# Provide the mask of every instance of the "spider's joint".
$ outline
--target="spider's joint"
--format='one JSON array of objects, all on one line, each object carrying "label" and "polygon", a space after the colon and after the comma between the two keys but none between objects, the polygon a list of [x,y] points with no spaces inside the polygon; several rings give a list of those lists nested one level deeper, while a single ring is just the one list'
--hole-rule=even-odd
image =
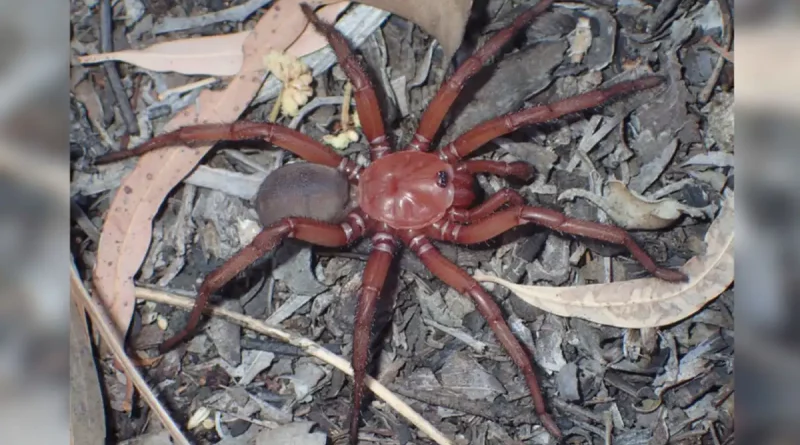
[{"label": "spider's joint", "polygon": [[433,245],[428,241],[424,239],[424,243],[417,249],[415,251],[418,256],[421,256],[430,250],[433,249]]},{"label": "spider's joint", "polygon": [[350,180],[359,179],[362,168],[360,165],[354,163],[347,158],[343,157],[340,163],[337,167],[337,170],[347,175],[347,178]]},{"label": "spider's joint", "polygon": [[424,235],[419,235],[415,237],[409,242],[409,247],[414,251],[415,251],[419,248],[419,244],[423,241],[424,241]]},{"label": "spider's joint", "polygon": [[352,213],[351,216],[352,218],[358,226],[358,227],[360,231],[364,231],[366,228],[366,224],[362,217],[357,213]]},{"label": "spider's joint", "polygon": [[426,151],[430,144],[430,140],[429,140],[424,136],[416,132],[412,139],[412,140],[409,144],[409,148],[413,150],[420,151]]},{"label": "spider's joint", "polygon": [[396,249],[396,241],[393,236],[386,233],[379,232],[372,237],[373,249],[381,251],[391,254],[393,254]]},{"label": "spider's joint", "polygon": [[462,157],[458,153],[455,143],[451,143],[439,151],[439,158],[445,162],[450,163],[458,160]]},{"label": "spider's joint", "polygon": [[348,223],[343,221],[340,225],[345,234],[346,242],[349,243],[353,238],[353,230],[352,226]]}]

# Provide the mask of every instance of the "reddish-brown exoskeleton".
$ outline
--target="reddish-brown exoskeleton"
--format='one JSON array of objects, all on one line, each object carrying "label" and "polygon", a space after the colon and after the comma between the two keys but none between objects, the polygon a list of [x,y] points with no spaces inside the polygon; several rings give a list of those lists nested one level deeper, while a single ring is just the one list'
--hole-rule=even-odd
[{"label": "reddish-brown exoskeleton", "polygon": [[543,122],[600,105],[617,96],[660,85],[662,79],[653,76],[622,83],[545,105],[537,106],[484,122],[444,147],[431,152],[431,143],[451,105],[466,82],[519,31],[550,6],[553,0],[542,0],[494,36],[458,69],[445,83],[429,105],[410,144],[402,150],[393,151],[388,142],[376,93],[367,75],[345,40],[332,26],[319,20],[306,4],[302,9],[318,31],[326,36],[353,86],[358,113],[370,147],[371,164],[365,169],[304,134],[276,124],[242,121],[234,123],[190,126],[159,136],[132,150],[105,155],[96,162],[106,162],[138,155],[164,146],[226,140],[266,140],[308,161],[337,169],[357,190],[358,207],[337,224],[299,217],[287,217],[263,229],[251,243],[206,277],[202,283],[186,328],[160,346],[164,353],[193,333],[211,294],[288,237],[327,247],[344,247],[365,236],[372,236],[372,248],[363,275],[355,320],[352,363],[354,371],[353,403],[350,424],[350,443],[356,443],[368,356],[370,326],[392,259],[402,244],[411,249],[435,276],[473,300],[499,341],[522,372],[533,399],[535,410],[546,429],[556,437],[561,437],[560,430],[547,412],[529,356],[509,329],[498,306],[480,284],[466,272],[445,258],[429,240],[470,244],[483,242],[522,224],[534,223],[556,231],[623,245],[653,276],[670,281],[684,281],[687,277],[681,272],[659,267],[634,241],[626,231],[614,226],[573,219],[553,210],[528,206],[515,190],[505,189],[475,206],[474,174],[485,173],[528,180],[535,174],[527,163],[462,159],[489,141],[523,126]]}]

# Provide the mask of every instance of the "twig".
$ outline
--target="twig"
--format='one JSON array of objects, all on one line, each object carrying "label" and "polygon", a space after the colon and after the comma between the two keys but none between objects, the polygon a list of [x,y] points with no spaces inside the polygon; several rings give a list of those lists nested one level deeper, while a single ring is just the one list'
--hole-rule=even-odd
[{"label": "twig", "polygon": [[155,35],[205,26],[223,21],[240,22],[247,18],[259,9],[272,3],[272,0],[251,0],[243,4],[219,11],[198,16],[188,17],[167,17],[153,27],[153,32]]},{"label": "twig", "polygon": [[[707,83],[700,93],[698,98],[700,103],[706,103],[710,98],[717,83],[726,60],[723,56],[719,56],[715,66]],[[723,36],[722,34],[723,44],[722,49],[729,51],[732,42],[731,29],[731,13],[726,0],[716,0],[720,9],[722,17]]]},{"label": "twig", "polygon": [[[353,371],[347,360],[333,353],[307,338],[289,332],[248,316],[230,311],[217,307],[209,307],[206,312],[212,315],[222,317],[230,321],[257,332],[280,340],[302,349],[308,354],[333,366],[349,376],[353,376]],[[448,438],[392,392],[368,375],[365,380],[366,384],[373,393],[384,401],[431,439],[440,445],[451,445],[452,443]],[[189,310],[195,305],[193,299],[139,287],[135,290],[137,298],[167,304]]]},{"label": "twig", "polygon": [[125,373],[128,379],[137,388],[143,399],[159,418],[177,444],[191,445],[190,443],[159,401],[126,353],[117,333],[117,329],[113,327],[109,317],[105,311],[89,294],[78,275],[75,265],[71,261],[70,268],[70,295],[73,302],[86,311],[92,320],[94,328],[109,347],[117,362]]},{"label": "twig", "polygon": [[159,101],[164,101],[170,96],[184,93],[207,86],[211,85],[219,81],[221,79],[214,77],[209,77],[201,80],[165,90],[161,93],[159,93],[157,97]]},{"label": "twig", "polygon": [[[115,62],[111,61],[103,62],[104,69],[115,98],[121,112],[128,134],[133,135],[138,135],[140,131],[137,120],[130,105],[129,99],[125,91]],[[106,53],[113,51],[112,32],[112,12],[110,4],[110,0],[102,0],[100,8],[101,14],[100,20],[101,44],[101,52]]]},{"label": "twig", "polygon": [[423,61],[419,71],[417,72],[415,76],[406,86],[409,89],[423,84],[427,80],[430,70],[432,63],[432,59],[433,53],[438,43],[434,42],[435,43],[430,44],[424,60]]}]

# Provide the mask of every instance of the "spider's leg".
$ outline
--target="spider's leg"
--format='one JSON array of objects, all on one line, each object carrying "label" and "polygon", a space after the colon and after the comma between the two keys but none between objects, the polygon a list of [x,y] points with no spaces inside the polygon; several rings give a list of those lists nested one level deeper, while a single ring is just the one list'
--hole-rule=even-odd
[{"label": "spider's leg", "polygon": [[503,177],[513,177],[520,180],[525,181],[531,180],[535,172],[533,166],[528,163],[519,161],[517,162],[508,162],[485,160],[468,160],[456,164],[456,171],[463,172],[467,172],[472,174],[485,173]]},{"label": "spider's leg", "polygon": [[314,13],[311,7],[304,3],[300,7],[318,32],[324,35],[336,54],[339,64],[352,84],[358,115],[362,129],[369,142],[371,158],[375,160],[390,152],[391,148],[388,144],[387,136],[385,131],[383,119],[375,88],[365,70],[361,65],[344,37],[334,26],[319,19]]},{"label": "spider's leg", "polygon": [[285,238],[294,238],[318,245],[329,247],[344,246],[359,238],[365,230],[364,216],[359,209],[349,214],[342,224],[332,224],[305,218],[285,218],[264,229],[246,246],[229,259],[221,266],[206,276],[200,287],[186,326],[180,331],[160,345],[159,350],[162,354],[168,351],[194,333],[212,293],[221,288],[259,258],[272,250]]},{"label": "spider's leg", "polygon": [[484,64],[501,50],[506,43],[535,18],[548,9],[553,2],[552,0],[541,0],[533,7],[520,15],[510,25],[496,33],[449,77],[429,104],[421,118],[419,126],[409,146],[412,149],[428,151],[432,140],[436,135],[448,111],[468,80],[482,69]]},{"label": "spider's leg", "polygon": [[483,122],[460,136],[452,142],[438,150],[437,154],[445,161],[453,163],[463,158],[493,139],[515,131],[523,126],[550,121],[564,116],[601,105],[621,95],[655,87],[663,82],[663,78],[659,76],[649,76],[638,79],[619,83],[606,88],[596,90],[574,96],[549,104],[532,107]]},{"label": "spider's leg", "polygon": [[478,282],[462,269],[448,260],[430,242],[425,236],[414,233],[401,234],[402,239],[430,271],[445,283],[461,293],[467,295],[473,299],[478,310],[488,323],[498,340],[506,350],[509,355],[522,372],[532,397],[536,413],[543,425],[554,437],[561,438],[561,432],[546,410],[540,388],[534,372],[531,360],[504,320],[500,309],[491,296]]},{"label": "spider's leg", "polygon": [[356,310],[353,341],[352,364],[354,374],[353,403],[350,421],[350,443],[354,445],[357,443],[362,400],[364,395],[366,371],[370,356],[369,352],[370,338],[375,310],[395,252],[397,248],[397,240],[390,234],[383,232],[378,232],[372,238],[372,249],[363,274],[363,283],[358,296],[358,301]]},{"label": "spider's leg", "polygon": [[[480,220],[487,217],[505,205],[508,204],[514,207],[524,205],[525,203],[524,198],[515,190],[508,188],[504,188],[491,196],[485,201],[472,208],[459,208],[455,207],[451,208],[448,214],[451,221],[459,223],[469,223]],[[447,231],[448,229],[445,220],[434,223],[431,230],[437,230],[441,233],[442,230]]]},{"label": "spider's leg", "polygon": [[344,173],[352,181],[356,181],[361,168],[353,162],[337,153],[331,148],[298,131],[277,124],[245,121],[239,121],[234,123],[204,124],[184,127],[179,129],[153,138],[133,149],[117,152],[112,152],[94,159],[95,164],[102,164],[142,155],[148,152],[161,148],[178,145],[184,146],[199,142],[206,142],[252,140],[264,140],[291,152],[307,161],[336,168]]},{"label": "spider's leg", "polygon": [[486,218],[469,225],[450,224],[446,227],[439,225],[430,228],[427,233],[431,237],[446,241],[451,241],[463,244],[472,244],[486,241],[511,229],[522,224],[533,223],[556,231],[594,239],[626,247],[634,258],[649,272],[656,277],[666,281],[677,282],[687,281],[688,277],[682,272],[658,266],[653,260],[634,240],[628,232],[616,226],[571,218],[558,211],[532,206],[517,206],[490,215]]}]

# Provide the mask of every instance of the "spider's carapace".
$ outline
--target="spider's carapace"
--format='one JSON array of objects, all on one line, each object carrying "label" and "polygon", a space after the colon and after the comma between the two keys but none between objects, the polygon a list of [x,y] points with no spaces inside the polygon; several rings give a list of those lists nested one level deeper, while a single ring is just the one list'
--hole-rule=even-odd
[{"label": "spider's carapace", "polygon": [[425,227],[442,218],[453,204],[456,191],[454,181],[454,168],[434,154],[415,151],[401,151],[384,156],[371,163],[360,175],[358,195],[359,206],[367,215],[396,229],[419,229]]}]

